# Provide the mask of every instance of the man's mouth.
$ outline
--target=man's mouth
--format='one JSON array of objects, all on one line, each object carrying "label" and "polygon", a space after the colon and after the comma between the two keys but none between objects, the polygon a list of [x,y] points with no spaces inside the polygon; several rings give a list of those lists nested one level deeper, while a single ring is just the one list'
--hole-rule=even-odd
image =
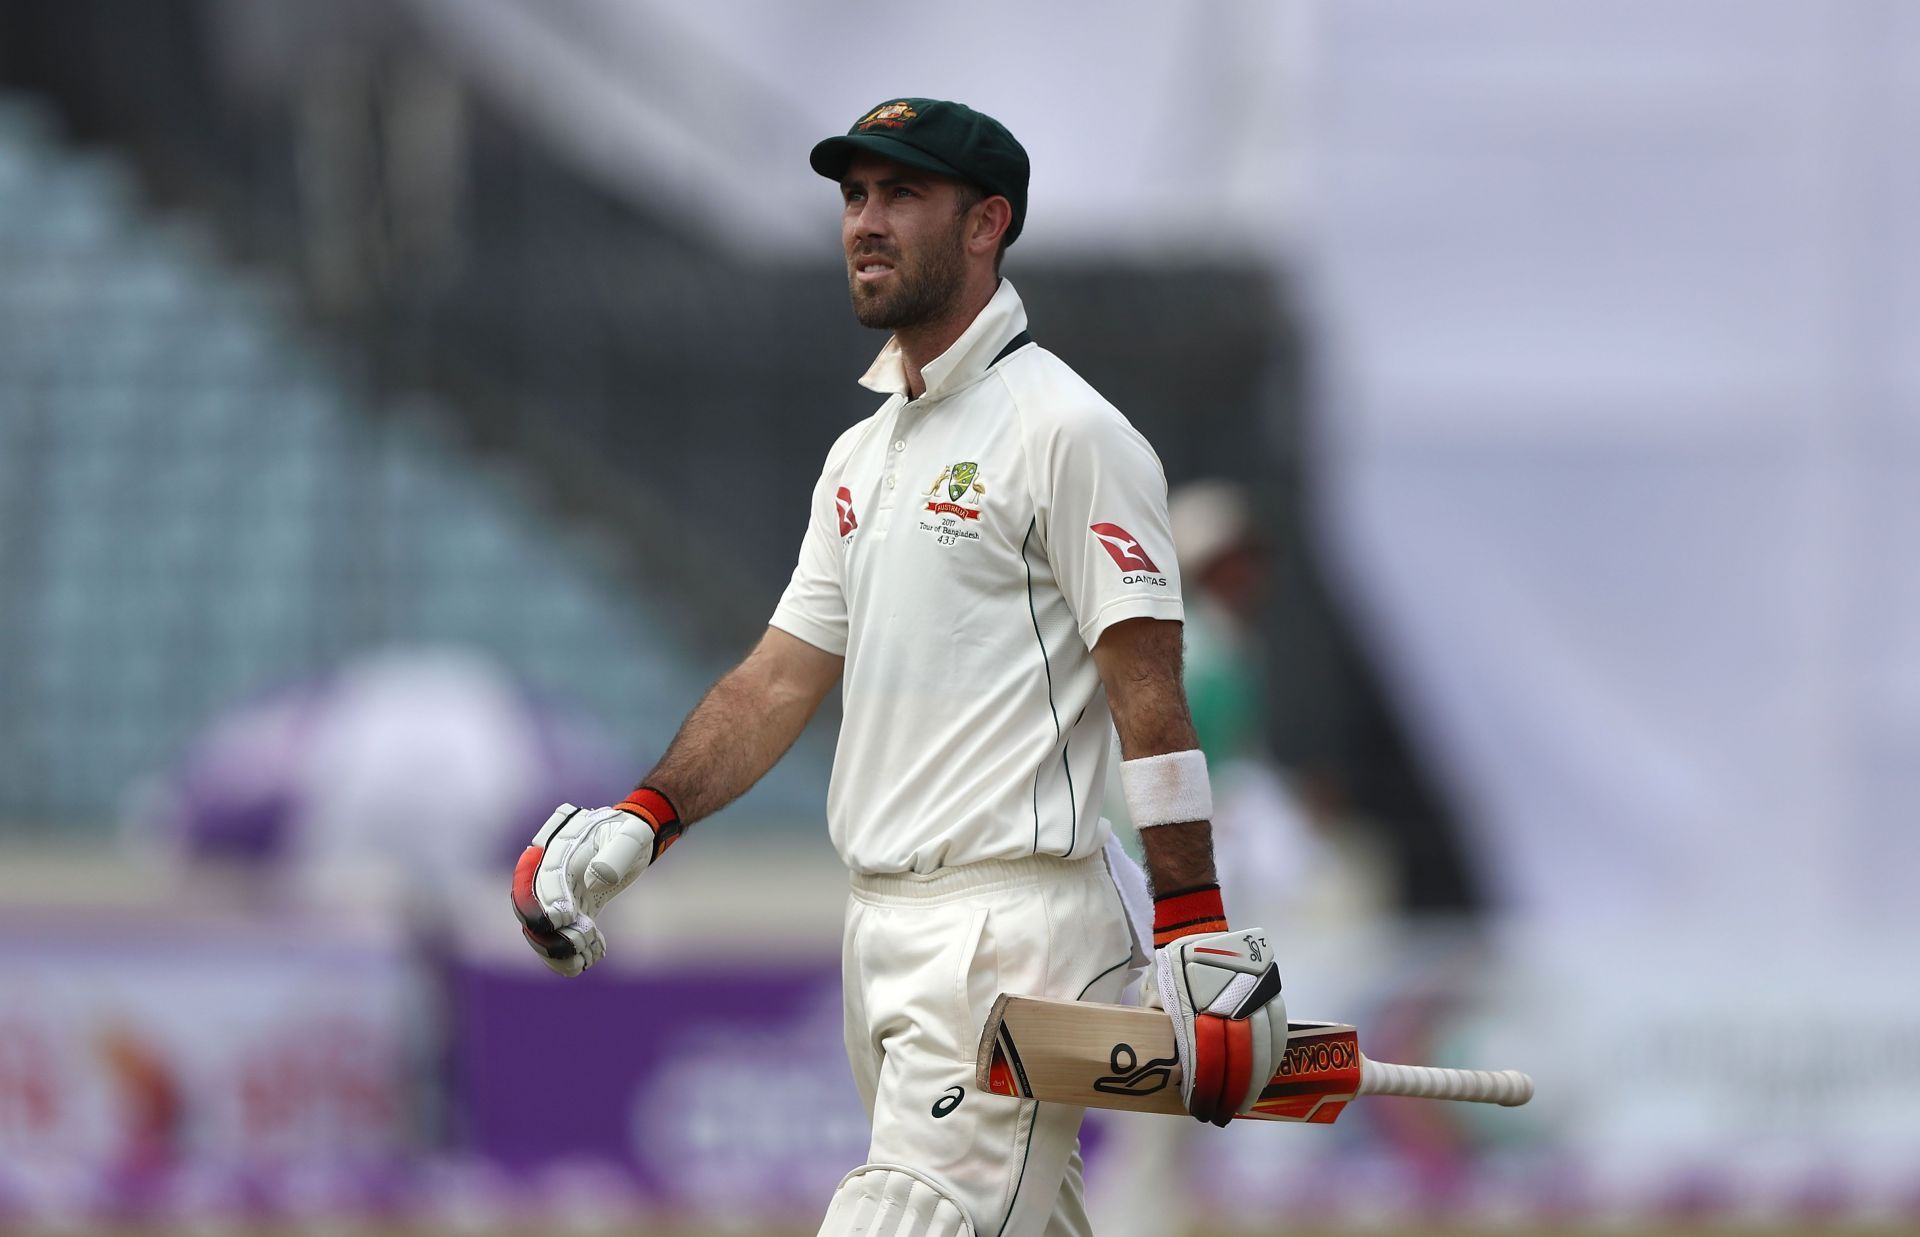
[{"label": "man's mouth", "polygon": [[893,265],[885,260],[869,257],[857,258],[853,266],[856,279],[862,283],[874,282],[883,279],[895,270]]}]

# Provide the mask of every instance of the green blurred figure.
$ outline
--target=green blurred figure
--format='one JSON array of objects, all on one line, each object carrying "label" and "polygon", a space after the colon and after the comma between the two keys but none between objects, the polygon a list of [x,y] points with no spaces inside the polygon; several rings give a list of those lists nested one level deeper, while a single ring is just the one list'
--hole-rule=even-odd
[{"label": "green blurred figure", "polygon": [[1271,552],[1258,535],[1242,488],[1226,481],[1202,481],[1178,488],[1170,498],[1169,513],[1182,572],[1185,601],[1185,674],[1190,707],[1201,745],[1214,768],[1239,759],[1265,759],[1267,750],[1267,660],[1256,628],[1271,576]]},{"label": "green blurred figure", "polygon": [[[1185,618],[1185,683],[1198,739],[1207,756],[1215,794],[1213,834],[1216,865],[1230,913],[1266,924],[1277,939],[1302,928],[1340,929],[1376,920],[1386,903],[1387,873],[1377,857],[1368,855],[1354,831],[1321,824],[1296,793],[1269,747],[1269,658],[1260,625],[1274,575],[1273,548],[1262,535],[1245,487],[1223,480],[1201,480],[1177,488],[1169,495],[1169,516],[1181,573]],[[1198,1140],[1213,1160],[1246,1156],[1249,1171],[1259,1171],[1260,1157],[1284,1153],[1269,1130],[1235,1128],[1230,1138],[1212,1139],[1191,1122],[1121,1116],[1106,1125],[1112,1140],[1090,1178],[1090,1212],[1102,1237],[1166,1237],[1183,1232],[1185,1159]],[[1119,827],[1125,817],[1116,777],[1108,789],[1106,813]]]}]

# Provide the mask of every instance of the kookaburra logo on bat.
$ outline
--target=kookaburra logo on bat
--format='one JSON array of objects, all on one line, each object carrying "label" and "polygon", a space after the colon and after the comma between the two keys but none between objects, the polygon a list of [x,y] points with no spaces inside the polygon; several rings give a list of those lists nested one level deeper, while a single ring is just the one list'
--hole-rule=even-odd
[{"label": "kookaburra logo on bat", "polygon": [[1096,1091],[1121,1095],[1146,1095],[1160,1091],[1168,1085],[1178,1064],[1177,1057],[1157,1058],[1141,1063],[1133,1046],[1124,1042],[1113,1045],[1109,1058],[1111,1075],[1099,1078],[1092,1085]]}]

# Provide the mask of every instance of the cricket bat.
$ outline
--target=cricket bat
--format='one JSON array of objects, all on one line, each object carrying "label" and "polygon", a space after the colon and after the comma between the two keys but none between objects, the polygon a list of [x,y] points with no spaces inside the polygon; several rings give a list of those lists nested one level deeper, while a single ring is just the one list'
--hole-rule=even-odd
[{"label": "cricket bat", "polygon": [[[1184,1115],[1171,1017],[1162,1010],[1001,994],[983,1027],[976,1063],[976,1085],[997,1095],[1118,1110]],[[1485,1071],[1388,1064],[1363,1057],[1353,1025],[1291,1021],[1285,1058],[1246,1118],[1327,1124],[1335,1121],[1348,1101],[1366,1095],[1396,1095],[1518,1106],[1532,1098],[1533,1081],[1521,1071]]]}]

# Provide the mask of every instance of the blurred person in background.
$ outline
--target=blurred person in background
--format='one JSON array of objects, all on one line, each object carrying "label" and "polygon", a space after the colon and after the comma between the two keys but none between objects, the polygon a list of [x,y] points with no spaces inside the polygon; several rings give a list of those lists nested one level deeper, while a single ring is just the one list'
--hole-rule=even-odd
[{"label": "blurred person in background", "polygon": [[1169,499],[1170,521],[1183,577],[1188,583],[1184,646],[1187,695],[1200,743],[1216,773],[1215,845],[1220,871],[1231,873],[1235,894],[1257,908],[1260,919],[1284,928],[1308,920],[1335,924],[1372,917],[1387,905],[1391,875],[1385,858],[1345,813],[1337,794],[1317,788],[1314,768],[1285,768],[1275,755],[1271,727],[1272,660],[1263,628],[1278,566],[1273,542],[1262,534],[1251,494],[1238,482],[1207,478],[1180,486]]},{"label": "blurred person in background", "polygon": [[[1188,704],[1216,786],[1213,834],[1217,870],[1236,907],[1248,908],[1279,942],[1300,927],[1348,927],[1384,913],[1388,873],[1355,840],[1345,838],[1300,794],[1272,752],[1269,726],[1270,654],[1260,628],[1274,579],[1275,550],[1260,528],[1248,490],[1234,481],[1206,478],[1177,487],[1169,497],[1170,526],[1185,587],[1184,666]],[[1184,1197],[1187,1156],[1199,1145],[1189,1124],[1128,1115],[1108,1118],[1109,1144],[1095,1176],[1090,1205],[1103,1236],[1158,1237],[1180,1231],[1190,1206]],[[1120,818],[1125,799],[1110,784],[1107,811]],[[1240,1140],[1259,1136],[1251,1130],[1240,1130]]]},{"label": "blurred person in background", "polygon": [[454,647],[417,647],[369,652],[317,677],[272,691],[215,719],[172,771],[130,795],[124,832],[135,846],[160,846],[173,861],[206,878],[235,873],[233,896],[262,898],[269,905],[403,910],[425,927],[441,921],[440,909],[420,906],[422,887],[448,900],[482,884],[492,893],[497,865],[521,848],[525,815],[556,797],[606,795],[625,784],[616,745],[596,723],[541,698],[480,652]]},{"label": "blurred person in background", "polygon": [[[1123,416],[1029,335],[1023,302],[999,273],[1001,254],[1024,224],[1029,160],[1000,122],[956,103],[905,97],[882,104],[811,152],[813,170],[840,184],[848,292],[862,324],[895,332],[861,382],[888,401],[829,451],[795,572],[761,643],[694,708],[660,764],[621,805],[587,811],[563,804],[537,833],[514,875],[514,902],[530,944],[561,974],[579,974],[606,950],[594,916],[695,822],[744,792],[780,758],[844,670],[844,714],[828,806],[831,837],[854,876],[842,953],[847,1051],[874,1128],[867,1163],[844,1178],[828,1206],[821,1237],[1087,1234],[1075,1109],[971,1093],[980,1025],[1000,991],[1112,1001],[1147,958],[1145,916],[1130,916],[1124,884],[1139,879],[1099,813],[1110,730],[1121,735],[1124,781],[1152,879],[1155,968],[1181,1048],[1188,1111],[1220,1126],[1256,1099],[1287,1038],[1279,975],[1260,930],[1229,932],[1209,845],[1211,793],[1180,683],[1180,593],[1167,512],[1161,462]],[[1216,992],[1219,1010],[1194,1008],[1192,992]]]},{"label": "blurred person in background", "polygon": [[1170,523],[1188,597],[1184,639],[1186,689],[1199,741],[1217,775],[1215,843],[1221,869],[1232,874],[1233,886],[1256,898],[1289,902],[1315,860],[1315,830],[1271,756],[1268,701],[1270,660],[1259,626],[1273,577],[1273,549],[1259,533],[1245,488],[1226,480],[1201,480],[1181,486],[1169,498]]}]

